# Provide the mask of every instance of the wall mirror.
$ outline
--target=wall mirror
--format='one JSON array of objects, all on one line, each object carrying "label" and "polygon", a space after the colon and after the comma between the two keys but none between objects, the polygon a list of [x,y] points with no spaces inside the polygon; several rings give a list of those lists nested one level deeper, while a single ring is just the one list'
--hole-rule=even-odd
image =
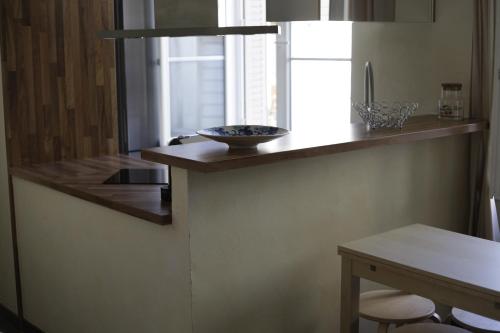
[{"label": "wall mirror", "polygon": [[335,21],[375,22],[434,22],[434,13],[435,5],[434,0],[330,0],[330,20]]},{"label": "wall mirror", "polygon": [[332,21],[375,22],[429,23],[435,21],[435,0],[266,0],[267,14],[267,21],[272,22],[301,21],[311,21],[328,18]]}]

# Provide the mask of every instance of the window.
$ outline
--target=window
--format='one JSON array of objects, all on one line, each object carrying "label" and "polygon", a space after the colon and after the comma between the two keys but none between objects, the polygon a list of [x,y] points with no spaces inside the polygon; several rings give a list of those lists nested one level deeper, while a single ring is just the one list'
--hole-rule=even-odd
[{"label": "window", "polygon": [[163,144],[167,143],[170,137],[195,133],[196,129],[218,126],[225,123],[225,89],[224,66],[225,62],[224,37],[186,37],[182,38],[161,38],[162,102]]},{"label": "window", "polygon": [[290,66],[290,100],[291,128],[296,131],[315,129],[325,129],[338,124],[348,124],[350,120],[351,86],[351,22],[293,22],[289,25],[290,33],[290,55],[288,59]]},{"label": "window", "polygon": [[282,34],[278,37],[277,46],[278,106],[277,117],[279,126],[290,128],[295,131],[318,130],[327,130],[336,125],[350,124],[351,84],[352,30],[352,22],[329,22],[329,0],[321,0],[321,21],[295,22],[282,24]]},{"label": "window", "polygon": [[[193,134],[197,129],[230,124],[269,124],[276,125],[276,112],[272,93],[276,91],[276,77],[273,73],[275,54],[275,35],[254,35],[248,36],[205,37],[161,38],[162,102],[162,144],[166,144],[170,137]],[[229,25],[261,25],[265,23],[265,0],[231,0],[226,2],[220,1],[219,20]]]},{"label": "window", "polygon": [[[350,115],[351,45],[351,23],[317,21],[313,22],[297,22],[281,24],[282,31],[280,35],[192,37],[131,40],[125,42],[125,55],[129,152],[157,145],[166,145],[172,137],[193,134],[197,129],[228,124],[258,124],[285,127],[297,131],[349,122]],[[265,0],[219,0],[219,21],[228,26],[265,24]],[[125,28],[133,28],[152,19],[150,8],[140,8],[139,1],[125,0],[124,5],[124,18]],[[322,18],[328,17],[328,1],[322,1]]]}]

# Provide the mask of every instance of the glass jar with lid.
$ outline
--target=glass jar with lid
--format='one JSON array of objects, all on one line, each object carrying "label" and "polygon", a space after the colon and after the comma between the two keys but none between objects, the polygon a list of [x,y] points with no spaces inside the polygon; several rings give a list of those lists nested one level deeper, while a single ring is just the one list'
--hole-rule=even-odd
[{"label": "glass jar with lid", "polygon": [[462,120],[464,117],[464,101],[462,95],[462,83],[442,83],[441,97],[439,101],[439,118],[444,119]]}]

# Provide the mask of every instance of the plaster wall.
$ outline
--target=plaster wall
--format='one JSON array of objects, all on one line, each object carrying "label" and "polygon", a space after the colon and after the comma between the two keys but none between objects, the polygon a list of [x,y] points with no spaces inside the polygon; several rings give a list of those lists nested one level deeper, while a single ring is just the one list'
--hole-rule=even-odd
[{"label": "plaster wall", "polygon": [[[140,332],[155,333],[176,332],[191,333],[191,301],[188,229],[186,224],[180,223],[169,226],[159,226],[15,177],[14,186],[18,228],[24,310],[25,318],[46,332],[55,333],[107,333],[111,332],[132,333]],[[175,183],[174,220],[186,221],[187,186],[182,175],[185,171],[177,170],[174,174]]]},{"label": "plaster wall", "polygon": [[[461,232],[466,232],[468,199],[468,137],[462,136],[415,143],[380,147],[322,157],[283,162],[270,165],[209,174],[189,172],[189,214],[194,333],[238,332],[243,333],[307,332],[330,333],[339,331],[340,296],[340,259],[336,251],[339,244],[410,224],[421,223]],[[364,332],[372,332],[373,326],[363,323]],[[364,283],[362,288],[369,289],[375,285]]]}]

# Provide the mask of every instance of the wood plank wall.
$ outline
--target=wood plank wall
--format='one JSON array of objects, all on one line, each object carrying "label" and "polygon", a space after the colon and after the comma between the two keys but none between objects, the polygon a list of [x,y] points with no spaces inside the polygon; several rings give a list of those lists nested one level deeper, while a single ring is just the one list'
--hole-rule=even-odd
[{"label": "wood plank wall", "polygon": [[15,166],[66,159],[83,158],[108,154],[116,154],[118,150],[118,136],[115,58],[114,41],[97,39],[96,31],[114,28],[114,0],[0,0],[0,39],[4,86],[4,96],[9,165]]}]

